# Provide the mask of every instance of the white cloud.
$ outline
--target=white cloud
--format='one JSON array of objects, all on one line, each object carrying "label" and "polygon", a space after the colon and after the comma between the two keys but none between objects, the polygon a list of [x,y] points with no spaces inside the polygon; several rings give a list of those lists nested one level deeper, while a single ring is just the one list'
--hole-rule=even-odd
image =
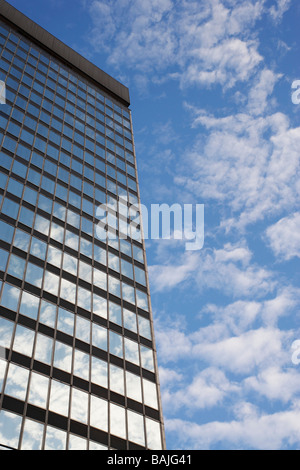
[{"label": "white cloud", "polygon": [[273,225],[267,228],[266,233],[266,237],[269,244],[275,255],[281,259],[288,260],[294,257],[300,257],[300,212],[296,212],[281,219]]},{"label": "white cloud", "polygon": [[201,333],[197,334],[198,340],[197,345],[194,346],[193,351],[194,355],[205,359],[210,364],[237,374],[247,375],[257,367],[264,367],[270,364],[281,364],[287,360],[287,354],[284,350],[284,344],[291,335],[276,328],[261,328],[247,331],[237,336],[233,336],[222,339],[214,343],[208,342],[209,343],[201,342]]},{"label": "white cloud", "polygon": [[256,376],[248,377],[245,381],[245,387],[255,391],[261,395],[266,397],[270,400],[279,400],[286,403],[295,398],[295,396],[299,396],[300,390],[300,373],[295,369],[281,370],[276,364],[275,366],[269,367],[262,371]]},{"label": "white cloud", "polygon": [[300,199],[300,186],[299,182],[300,162],[299,148],[300,144],[300,127],[292,129],[286,116],[281,113],[277,113],[267,116],[254,117],[246,114],[240,114],[219,118],[209,116],[206,112],[199,110],[194,120],[194,126],[201,125],[207,130],[207,134],[201,132],[192,149],[186,152],[182,163],[181,176],[175,176],[174,180],[178,185],[186,187],[194,194],[206,201],[216,200],[231,210],[231,217],[225,216],[220,225],[229,230],[234,227],[242,230],[250,224],[261,220],[265,217],[278,214],[285,210],[298,204]]},{"label": "white cloud", "polygon": [[284,14],[289,8],[291,4],[291,0],[277,0],[276,5],[272,5],[270,9],[270,13],[272,18],[277,22],[281,20]]},{"label": "white cloud", "polygon": [[234,245],[226,244],[223,249],[206,250],[204,249],[198,252],[187,252],[180,256],[176,252],[176,263],[172,259],[167,260],[164,265],[155,265],[149,266],[150,283],[154,292],[172,288],[188,281],[194,283],[201,291],[205,288],[214,288],[234,297],[243,296],[260,296],[272,291],[275,286],[272,273],[250,262],[251,254],[247,247],[239,245]]},{"label": "white cloud", "polygon": [[207,409],[221,404],[228,395],[238,393],[239,387],[237,384],[230,382],[223,371],[214,367],[208,367],[195,375],[190,383],[183,382],[180,387],[176,390],[168,384],[163,384],[163,393],[162,398],[164,405],[164,409],[171,413],[183,407],[188,410]]},{"label": "white cloud", "polygon": [[246,449],[251,448],[261,450],[276,450],[284,448],[288,445],[293,446],[297,446],[300,438],[300,430],[299,426],[300,414],[299,406],[284,411],[280,411],[270,414],[258,413],[256,409],[250,406],[240,419],[224,422],[216,421],[201,425],[194,422],[178,419],[169,419],[165,421],[167,431],[171,434],[175,433],[177,437],[177,448],[186,448],[187,443],[190,449],[209,449],[219,447],[227,449]]},{"label": "white cloud", "polygon": [[263,59],[258,52],[258,45],[251,36],[251,28],[266,10],[264,0],[250,1],[242,0],[229,3],[219,0],[211,0],[204,2],[187,1],[177,2],[173,0],[154,1],[150,0],[115,0],[108,3],[101,0],[93,0],[83,2],[93,21],[93,26],[86,39],[96,51],[104,50],[109,53],[108,62],[116,67],[124,64],[140,72],[165,72],[170,65],[173,69],[169,76],[178,78],[182,85],[197,83],[207,85],[218,83],[231,88],[238,80],[245,81]]}]

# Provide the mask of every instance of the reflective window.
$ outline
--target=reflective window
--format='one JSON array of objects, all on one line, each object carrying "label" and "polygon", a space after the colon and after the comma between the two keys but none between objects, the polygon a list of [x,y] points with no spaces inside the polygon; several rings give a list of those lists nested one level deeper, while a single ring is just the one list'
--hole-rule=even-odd
[{"label": "reflective window", "polygon": [[112,435],[118,436],[124,439],[126,439],[126,430],[125,413],[125,409],[121,407],[111,403],[110,406],[110,430]]}]

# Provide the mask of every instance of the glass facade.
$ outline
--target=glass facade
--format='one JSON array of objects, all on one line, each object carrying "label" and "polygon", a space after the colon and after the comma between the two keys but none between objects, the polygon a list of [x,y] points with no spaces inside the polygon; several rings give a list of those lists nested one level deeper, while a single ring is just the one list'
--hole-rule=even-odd
[{"label": "glass facade", "polygon": [[[113,96],[108,94],[77,70],[45,50],[2,18],[0,22],[0,79],[6,87],[6,103],[0,105],[0,426],[0,448],[50,450],[164,449],[164,440],[151,310],[144,247],[140,229],[138,192],[130,110]],[[107,212],[98,211],[104,204]],[[103,237],[104,232],[113,236]]]}]

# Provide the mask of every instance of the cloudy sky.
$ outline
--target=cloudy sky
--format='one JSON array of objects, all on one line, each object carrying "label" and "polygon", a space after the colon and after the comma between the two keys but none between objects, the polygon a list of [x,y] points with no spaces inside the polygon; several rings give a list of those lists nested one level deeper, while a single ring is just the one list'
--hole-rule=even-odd
[{"label": "cloudy sky", "polygon": [[300,251],[300,97],[299,36],[300,4],[297,0],[73,0],[71,9],[68,0],[9,0],[12,4],[77,51],[129,87],[142,202],[149,208],[152,204],[205,204],[205,238],[202,250],[187,251],[185,242],[180,240],[146,240],[167,443],[168,449],[300,449],[300,349],[300,309],[299,263]]}]

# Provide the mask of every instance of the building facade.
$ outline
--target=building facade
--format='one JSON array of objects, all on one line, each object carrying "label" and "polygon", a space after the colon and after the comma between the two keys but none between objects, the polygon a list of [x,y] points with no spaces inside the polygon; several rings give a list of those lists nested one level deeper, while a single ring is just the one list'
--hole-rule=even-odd
[{"label": "building facade", "polygon": [[5,2],[0,0],[0,79],[2,86],[0,110],[0,412],[0,448],[27,450],[97,450],[164,449],[165,445],[150,297],[144,245],[139,214],[140,203],[128,89],[84,59]]}]

